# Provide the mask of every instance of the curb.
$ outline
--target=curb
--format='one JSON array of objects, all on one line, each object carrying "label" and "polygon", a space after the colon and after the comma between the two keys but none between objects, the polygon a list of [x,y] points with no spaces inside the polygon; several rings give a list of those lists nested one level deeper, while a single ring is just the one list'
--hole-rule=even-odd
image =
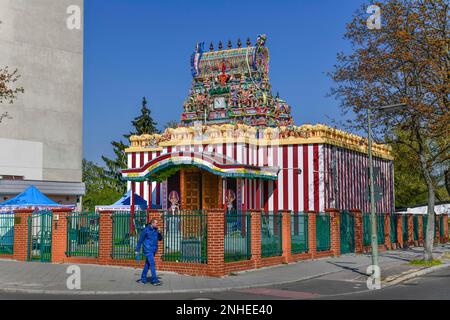
[{"label": "curb", "polygon": [[389,287],[403,282],[420,276],[435,272],[436,271],[450,267],[450,263],[445,263],[440,265],[426,268],[422,269],[418,271],[407,274],[394,279],[394,280],[387,282],[383,282],[384,287]]},{"label": "curb", "polygon": [[150,295],[167,294],[190,293],[204,293],[225,292],[229,291],[270,286],[279,285],[302,281],[309,280],[339,272],[342,270],[336,271],[328,272],[298,279],[281,282],[266,283],[262,284],[240,286],[217,288],[191,289],[178,289],[170,290],[148,291],[102,291],[62,290],[29,289],[11,288],[0,288],[0,292],[15,293],[40,294],[63,295],[139,295],[146,294]]}]

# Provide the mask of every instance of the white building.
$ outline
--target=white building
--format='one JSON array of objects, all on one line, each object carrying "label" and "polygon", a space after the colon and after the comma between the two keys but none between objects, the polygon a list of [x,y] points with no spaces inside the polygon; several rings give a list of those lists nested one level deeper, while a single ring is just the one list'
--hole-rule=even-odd
[{"label": "white building", "polygon": [[[0,202],[16,195],[32,184],[37,186],[41,191],[54,200],[64,204],[80,202],[85,189],[82,180],[82,122],[83,98],[83,0],[0,0],[0,68],[8,66],[10,70],[17,69],[21,77],[17,84],[25,89],[25,94],[20,94],[14,104],[0,104],[0,115],[7,111],[11,118],[3,121],[0,126]],[[76,21],[78,15],[82,28],[69,28],[66,20]]]}]

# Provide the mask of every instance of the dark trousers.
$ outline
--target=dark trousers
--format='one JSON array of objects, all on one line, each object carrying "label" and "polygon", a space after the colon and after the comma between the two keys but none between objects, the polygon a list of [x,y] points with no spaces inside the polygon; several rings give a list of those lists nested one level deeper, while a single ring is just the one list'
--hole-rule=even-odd
[{"label": "dark trousers", "polygon": [[151,283],[156,282],[158,281],[155,265],[155,258],[154,260],[155,253],[154,253],[146,256],[145,264],[141,275],[141,281],[143,282],[147,282],[147,276],[149,268],[150,268],[151,274],[152,276],[150,280]]}]

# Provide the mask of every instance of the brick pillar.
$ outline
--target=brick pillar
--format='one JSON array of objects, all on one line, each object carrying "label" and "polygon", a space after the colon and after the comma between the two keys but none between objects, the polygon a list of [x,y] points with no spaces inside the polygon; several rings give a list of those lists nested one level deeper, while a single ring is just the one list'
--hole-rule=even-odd
[{"label": "brick pillar", "polygon": [[423,215],[419,215],[418,218],[418,229],[419,227],[418,235],[419,245],[423,245],[424,241],[423,226]]},{"label": "brick pillar", "polygon": [[63,263],[65,259],[66,255],[67,245],[67,215],[73,210],[69,209],[53,209],[52,234],[52,263]]},{"label": "brick pillar", "polygon": [[283,262],[287,263],[292,260],[291,259],[291,211],[289,210],[283,210],[281,211],[282,217],[282,252]]},{"label": "brick pillar", "polygon": [[332,250],[334,256],[339,256],[340,254],[340,213],[338,209],[330,208],[331,209],[326,209],[325,211],[330,214],[330,228],[331,252]]},{"label": "brick pillar", "polygon": [[251,247],[251,259],[253,262],[253,267],[256,268],[260,265],[261,257],[261,210],[251,210]]},{"label": "brick pillar", "polygon": [[[148,209],[147,212],[147,223],[150,223],[152,219],[156,219],[158,223],[158,229],[161,233],[163,235],[165,234],[164,226],[163,213],[162,211],[152,209]],[[160,263],[162,261],[162,257],[164,245],[164,240],[165,242],[164,236],[163,236],[163,240],[158,242],[158,249],[155,258],[156,263]]]},{"label": "brick pillar", "polygon": [[311,254],[311,258],[314,258],[316,255],[316,213],[312,211],[309,211],[305,213],[309,214],[308,215],[308,245],[309,253]]},{"label": "brick pillar", "polygon": [[361,210],[357,209],[353,209],[349,211],[354,215],[355,231],[354,229],[355,239],[355,253],[362,253],[363,251],[363,227],[362,214]]},{"label": "brick pillar", "polygon": [[386,249],[388,250],[392,249],[392,247],[390,235],[390,214],[383,214],[384,218],[384,231],[385,237],[384,241]]},{"label": "brick pillar", "polygon": [[414,245],[413,228],[413,216],[412,214],[408,214],[407,216],[408,234],[408,245]]},{"label": "brick pillar", "polygon": [[443,219],[444,225],[443,224],[444,232],[444,237],[443,242],[447,242],[449,241],[448,226],[448,214],[445,214]]},{"label": "brick pillar", "polygon": [[20,261],[27,261],[28,251],[28,220],[34,210],[14,210],[14,246],[13,259]]},{"label": "brick pillar", "polygon": [[225,274],[224,257],[224,221],[225,215],[224,210],[220,209],[219,210],[207,210],[207,254],[208,258],[207,262],[208,266],[208,275],[213,276],[222,276]]},{"label": "brick pillar", "polygon": [[404,248],[404,245],[407,245],[403,243],[403,225],[402,216],[404,215],[398,214],[397,216],[396,214],[397,224],[397,239],[398,247],[400,248]]},{"label": "brick pillar", "polygon": [[102,211],[98,214],[100,215],[99,224],[99,258],[98,260],[100,264],[107,264],[111,260],[112,248],[112,217],[113,211]]}]

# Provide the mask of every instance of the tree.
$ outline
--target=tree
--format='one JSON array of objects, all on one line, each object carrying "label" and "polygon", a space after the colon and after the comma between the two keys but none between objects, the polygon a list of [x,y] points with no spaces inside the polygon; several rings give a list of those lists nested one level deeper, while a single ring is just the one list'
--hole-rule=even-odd
[{"label": "tree", "polygon": [[165,124],[164,129],[173,128],[177,128],[179,126],[179,122],[175,120],[170,120]]},{"label": "tree", "polygon": [[115,186],[108,179],[104,179],[104,168],[97,165],[93,162],[83,159],[82,164],[82,173],[83,181],[86,187],[86,192],[83,198],[83,209],[87,211],[91,211],[95,210],[95,205],[109,205],[118,199],[123,193],[117,190]]},{"label": "tree", "polygon": [[411,160],[410,165],[418,168],[426,186],[428,207],[427,209],[428,219],[424,252],[424,260],[432,260],[433,238],[435,223],[434,205],[435,201],[434,175],[438,172],[437,167],[449,167],[449,103],[450,83],[449,26],[448,3],[443,0],[387,0],[381,5],[383,26],[378,30],[370,30],[367,26],[366,6],[362,6],[348,25],[345,37],[351,44],[351,54],[338,53],[336,66],[330,74],[336,85],[330,93],[340,100],[343,113],[354,110],[355,118],[347,124],[355,129],[366,129],[366,108],[406,102],[407,108],[388,115],[374,108],[373,113],[374,136],[376,140],[403,145],[407,149],[401,152]]},{"label": "tree", "polygon": [[[17,69],[11,72],[9,71],[8,66],[4,68],[0,68],[0,103],[8,103],[12,104],[17,97],[18,93],[23,93],[24,91],[23,87],[15,87],[14,84],[20,77]],[[10,117],[7,112],[3,112],[5,113],[0,114],[0,123],[6,118]]]},{"label": "tree", "polygon": [[[427,186],[422,174],[419,166],[413,166],[411,165],[416,159],[414,155],[409,152],[409,148],[403,144],[397,143],[391,143],[392,150],[392,154],[395,160],[394,163],[394,170],[395,174],[394,178],[395,192],[395,207],[405,207],[422,204],[427,202]],[[437,171],[433,178],[433,183],[437,199],[441,201],[447,200],[449,197],[445,189],[444,175]],[[397,135],[402,133],[396,132]]]},{"label": "tree", "polygon": [[[116,190],[122,193],[126,191],[126,184],[122,181],[121,169],[127,168],[127,158],[125,152],[127,145],[121,140],[117,141],[112,141],[113,151],[116,157],[112,159],[102,155],[102,159],[105,163],[107,168],[105,171],[104,178],[110,181],[114,186]],[[157,124],[151,116],[151,112],[147,106],[147,101],[145,97],[143,97],[140,115],[132,120],[133,131],[128,134],[124,134],[123,136],[128,142],[131,135],[137,135],[158,133],[157,127],[156,129]]]}]

